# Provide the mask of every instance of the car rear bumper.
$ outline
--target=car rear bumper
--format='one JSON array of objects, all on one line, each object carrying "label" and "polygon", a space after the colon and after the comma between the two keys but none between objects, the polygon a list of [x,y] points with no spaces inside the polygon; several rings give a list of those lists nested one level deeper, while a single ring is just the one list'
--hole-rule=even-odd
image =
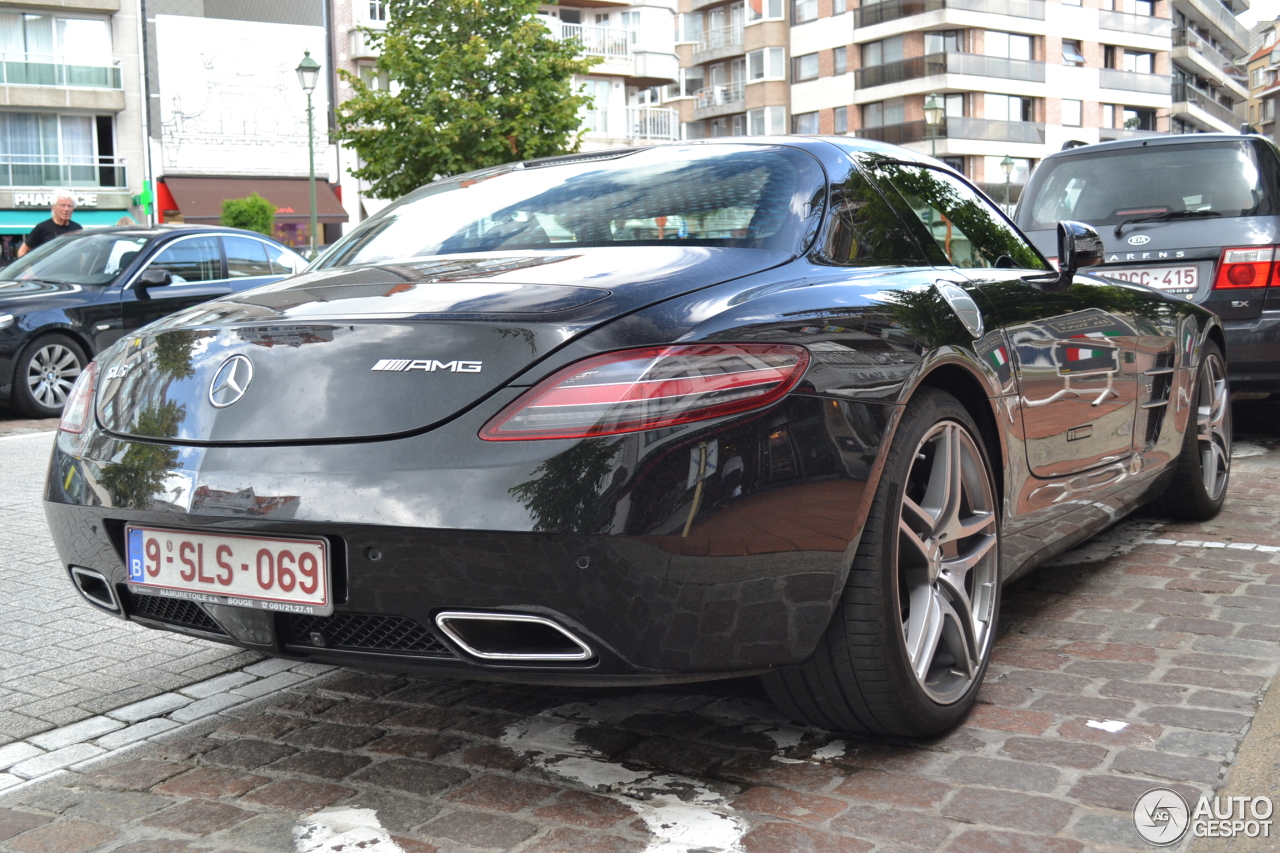
[{"label": "car rear bumper", "polygon": [[1223,320],[1223,326],[1226,335],[1228,374],[1232,390],[1248,392],[1280,392],[1280,311],[1264,311],[1260,317],[1247,320]]}]

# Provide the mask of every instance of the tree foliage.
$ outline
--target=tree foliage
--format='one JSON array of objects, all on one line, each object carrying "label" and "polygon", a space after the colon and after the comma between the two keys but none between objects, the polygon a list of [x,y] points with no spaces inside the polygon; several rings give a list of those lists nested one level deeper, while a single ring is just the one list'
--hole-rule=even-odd
[{"label": "tree foliage", "polygon": [[375,196],[393,199],[437,178],[514,161],[576,151],[580,143],[580,110],[591,107],[590,97],[575,93],[571,76],[587,72],[599,59],[576,59],[579,42],[555,40],[537,15],[539,0],[435,0],[392,4],[386,31],[368,30],[369,39],[380,46],[379,70],[391,89],[373,89],[353,75],[340,72],[356,93],[339,109],[337,137],[354,148],[364,164],[352,174],[369,183]]},{"label": "tree foliage", "polygon": [[240,228],[271,236],[274,229],[276,206],[253,191],[248,198],[223,200],[220,221],[221,225]]}]

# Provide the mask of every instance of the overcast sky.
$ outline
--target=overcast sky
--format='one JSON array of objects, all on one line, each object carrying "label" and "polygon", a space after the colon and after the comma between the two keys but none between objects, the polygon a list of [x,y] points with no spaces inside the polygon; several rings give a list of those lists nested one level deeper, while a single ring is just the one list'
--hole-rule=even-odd
[{"label": "overcast sky", "polygon": [[1238,20],[1248,28],[1257,22],[1267,20],[1273,20],[1280,15],[1280,0],[1252,0],[1252,4],[1250,9],[1238,16]]}]

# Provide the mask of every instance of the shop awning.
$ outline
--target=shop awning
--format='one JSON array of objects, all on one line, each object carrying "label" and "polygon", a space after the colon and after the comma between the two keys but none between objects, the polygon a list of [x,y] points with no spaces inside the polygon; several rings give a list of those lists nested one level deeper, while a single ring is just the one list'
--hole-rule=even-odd
[{"label": "shop awning", "polygon": [[[0,235],[28,234],[36,224],[50,218],[51,212],[47,209],[33,209],[29,210],[0,210]],[[103,210],[88,208],[79,208],[72,214],[72,220],[85,227],[106,226],[115,225],[121,217],[129,214],[128,210]]]},{"label": "shop awning", "polygon": [[[217,223],[220,218],[223,200],[246,198],[254,191],[277,207],[276,221],[306,223],[310,218],[309,179],[193,177],[165,176],[164,182],[187,223]],[[320,223],[338,223],[348,221],[348,216],[328,181],[316,180],[317,218]]]}]

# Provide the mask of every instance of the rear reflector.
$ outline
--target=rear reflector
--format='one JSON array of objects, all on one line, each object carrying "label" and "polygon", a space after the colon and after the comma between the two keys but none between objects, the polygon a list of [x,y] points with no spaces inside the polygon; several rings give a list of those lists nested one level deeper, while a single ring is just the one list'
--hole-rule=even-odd
[{"label": "rear reflector", "polygon": [[517,399],[484,427],[479,436],[486,440],[519,440],[591,437],[654,429],[744,412],[772,404],[787,394],[803,375],[811,357],[803,347],[771,344],[705,344],[644,348],[591,357],[559,371]]},{"label": "rear reflector", "polygon": [[68,433],[81,434],[91,419],[91,408],[96,383],[97,361],[90,363],[75,381],[64,405],[63,413],[59,425],[59,430]]},{"label": "rear reflector", "polygon": [[1224,248],[1213,284],[1214,289],[1224,289],[1268,286],[1271,280],[1273,262],[1275,251],[1275,247]]}]

